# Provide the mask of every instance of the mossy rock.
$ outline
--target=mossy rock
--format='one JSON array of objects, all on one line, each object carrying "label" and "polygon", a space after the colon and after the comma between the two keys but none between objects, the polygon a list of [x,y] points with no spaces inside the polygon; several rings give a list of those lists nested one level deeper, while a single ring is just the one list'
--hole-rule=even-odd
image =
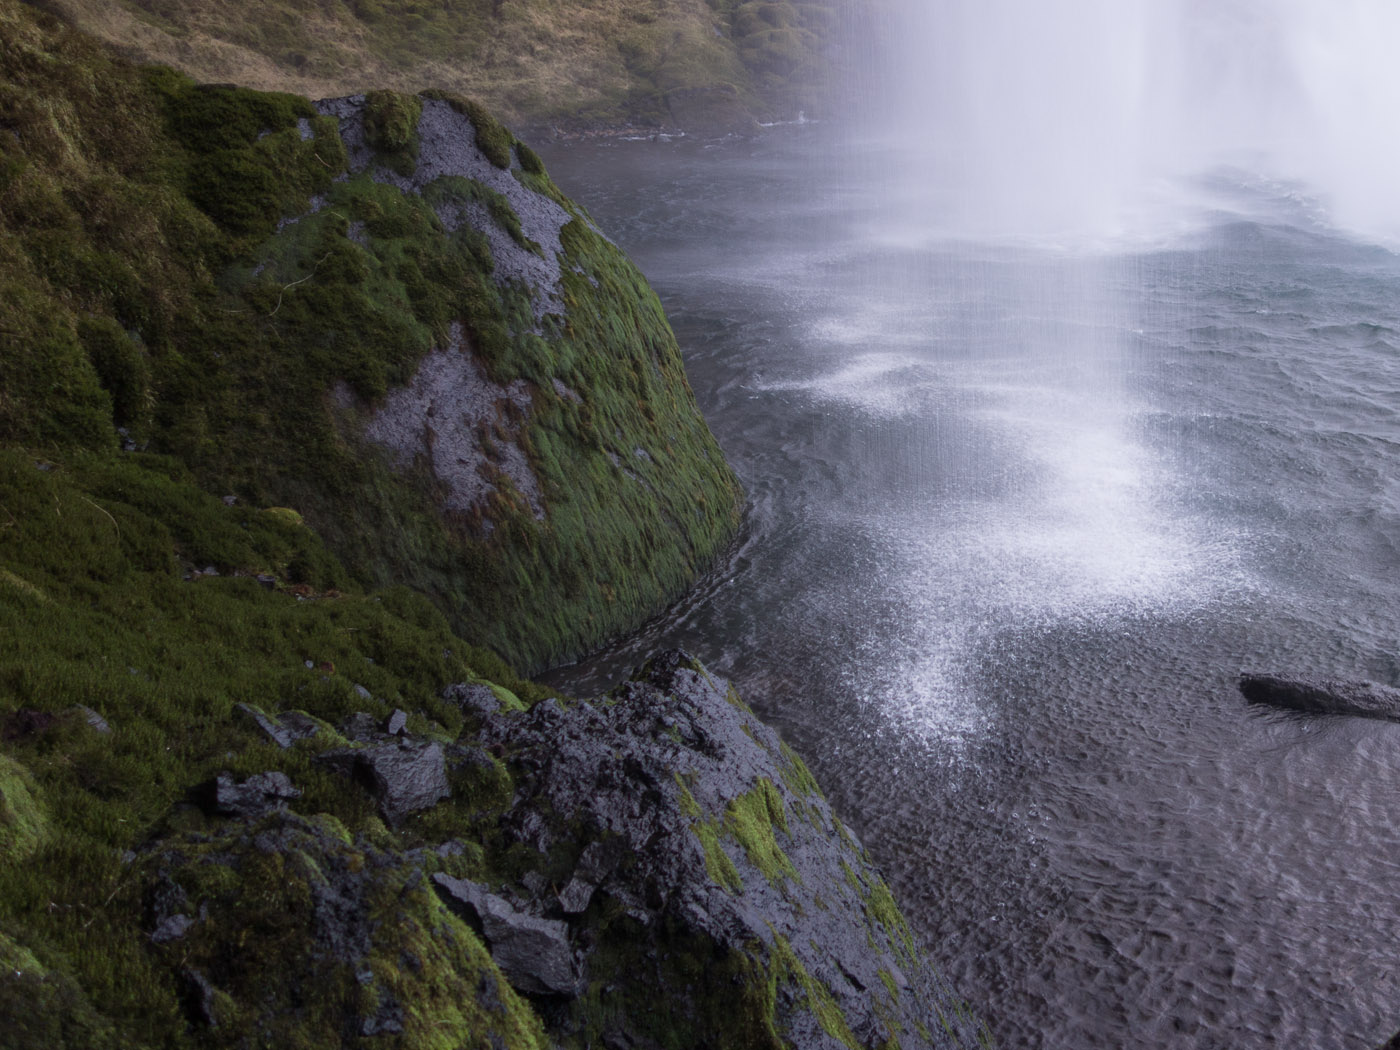
[{"label": "mossy rock", "polygon": [[156,957],[199,989],[199,1001],[189,1007],[203,1047],[236,1047],[269,1040],[287,1046],[454,1048],[492,1037],[510,1050],[541,1050],[549,1044],[534,1012],[507,984],[476,934],[442,904],[428,877],[435,865],[384,852],[364,838],[348,841],[344,827],[326,818],[275,814],[254,825],[234,824],[161,842],[141,864],[148,874],[148,896],[189,917],[181,936],[151,949]]}]

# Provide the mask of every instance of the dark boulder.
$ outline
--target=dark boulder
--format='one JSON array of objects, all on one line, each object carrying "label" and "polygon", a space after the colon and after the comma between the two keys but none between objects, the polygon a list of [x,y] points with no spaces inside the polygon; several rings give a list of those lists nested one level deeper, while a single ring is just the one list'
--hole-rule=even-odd
[{"label": "dark boulder", "polygon": [[411,813],[431,807],[451,794],[443,746],[438,742],[403,739],[394,743],[358,749],[342,749],[322,754],[319,760],[359,781],[373,794],[386,821],[395,826]]},{"label": "dark boulder", "polygon": [[563,922],[541,919],[518,911],[502,898],[473,883],[439,873],[432,876],[438,893],[449,907],[482,934],[489,947],[493,960],[512,986],[525,993],[540,995],[575,995],[579,990],[573,955],[568,939],[568,926]]},{"label": "dark boulder", "polygon": [[288,800],[300,797],[301,791],[294,787],[285,773],[272,771],[255,775],[240,783],[229,774],[221,774],[201,791],[203,807],[214,815],[258,818],[277,808],[283,807]]},{"label": "dark boulder", "polygon": [[1362,680],[1329,679],[1300,676],[1284,676],[1245,674],[1240,676],[1238,684],[1241,692],[1249,703],[1271,706],[1301,713],[1345,715],[1400,721],[1400,689]]},{"label": "dark boulder", "polygon": [[[562,915],[582,957],[589,988],[606,988],[610,1016],[600,1017],[584,999],[559,1004],[550,1015],[582,1045],[692,1047],[748,1044],[756,1031],[774,1036],[765,1046],[903,1048],[976,1045],[977,1034],[921,954],[889,891],[855,836],[840,823],[801,760],[720,680],[683,652],[671,652],[651,662],[635,680],[595,702],[547,700],[522,713],[486,717],[481,743],[507,757],[516,795],[500,826],[517,857],[538,856],[548,879],[519,876],[514,887],[531,911]],[[489,941],[488,915],[511,906],[477,886],[434,877],[439,893],[456,890],[461,914],[472,911]],[[493,942],[493,959],[507,969]]]},{"label": "dark boulder", "polygon": [[466,682],[452,684],[443,690],[442,698],[459,706],[464,713],[483,718],[498,713],[501,708],[500,700],[488,686],[481,683]]}]

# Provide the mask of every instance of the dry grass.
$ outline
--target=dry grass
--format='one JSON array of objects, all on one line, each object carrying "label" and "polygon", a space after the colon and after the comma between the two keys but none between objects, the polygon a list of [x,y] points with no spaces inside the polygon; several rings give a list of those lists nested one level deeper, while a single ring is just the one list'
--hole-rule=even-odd
[{"label": "dry grass", "polygon": [[[676,89],[733,87],[754,111],[776,112],[793,105],[793,92],[766,71],[744,65],[754,54],[733,31],[737,9],[780,6],[770,3],[738,5],[720,0],[499,0],[498,10],[490,0],[329,0],[314,5],[291,0],[47,0],[44,5],[138,60],[173,65],[206,82],[227,82],[321,98],[386,87],[414,91],[433,87],[477,98],[514,124],[660,123],[666,118],[666,94]],[[827,0],[809,0],[808,7],[833,7]],[[811,60],[803,69],[804,82],[811,79]]]}]

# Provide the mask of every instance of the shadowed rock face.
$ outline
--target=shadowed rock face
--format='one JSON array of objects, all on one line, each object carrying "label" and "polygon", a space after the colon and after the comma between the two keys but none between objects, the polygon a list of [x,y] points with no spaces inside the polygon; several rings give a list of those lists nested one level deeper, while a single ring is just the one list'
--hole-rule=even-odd
[{"label": "shadowed rock face", "polygon": [[1362,680],[1327,679],[1323,678],[1245,674],[1239,677],[1239,689],[1249,703],[1271,706],[1302,713],[1345,715],[1400,721],[1400,689]]},{"label": "shadowed rock face", "polygon": [[[538,877],[499,890],[522,900],[522,911],[568,928],[571,941],[583,948],[584,993],[556,1009],[558,1032],[588,1045],[647,1046],[667,1038],[674,1046],[904,1047],[976,1045],[977,1031],[922,958],[883,881],[855,836],[843,827],[799,758],[728,687],[687,655],[676,650],[656,659],[633,681],[604,698],[568,703],[548,699],[527,713],[487,715],[481,740],[506,758],[516,782],[516,798],[501,824],[521,857],[536,858]],[[490,887],[439,881],[461,899],[490,900]]]}]

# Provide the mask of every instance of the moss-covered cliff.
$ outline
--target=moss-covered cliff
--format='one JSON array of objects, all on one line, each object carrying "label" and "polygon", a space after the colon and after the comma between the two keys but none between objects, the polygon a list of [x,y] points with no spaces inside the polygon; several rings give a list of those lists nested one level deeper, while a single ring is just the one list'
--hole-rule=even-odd
[{"label": "moss-covered cliff", "polygon": [[479,98],[513,121],[583,125],[594,123],[680,124],[687,127],[735,127],[759,117],[782,118],[829,106],[839,68],[853,57],[853,27],[868,19],[878,0],[855,6],[831,0],[383,0],[252,0],[45,0],[48,6],[142,60],[168,63],[197,77],[319,96],[343,95],[386,86],[415,92],[427,83]]},{"label": "moss-covered cliff", "polygon": [[[124,448],[174,455],[204,489],[256,507],[293,506],[340,557],[335,576],[300,561],[287,566],[292,582],[326,585],[406,583],[437,601],[457,629],[526,668],[578,651],[636,623],[678,592],[720,552],[736,525],[740,493],[690,396],[675,341],[657,300],[633,266],[549,180],[535,156],[474,103],[380,92],[319,109],[299,97],[199,85],[162,67],[138,69],[113,60],[100,47],[6,0],[0,78],[0,441],[59,454],[76,449],[115,457]],[[153,483],[130,471],[94,497],[129,500]]]}]

